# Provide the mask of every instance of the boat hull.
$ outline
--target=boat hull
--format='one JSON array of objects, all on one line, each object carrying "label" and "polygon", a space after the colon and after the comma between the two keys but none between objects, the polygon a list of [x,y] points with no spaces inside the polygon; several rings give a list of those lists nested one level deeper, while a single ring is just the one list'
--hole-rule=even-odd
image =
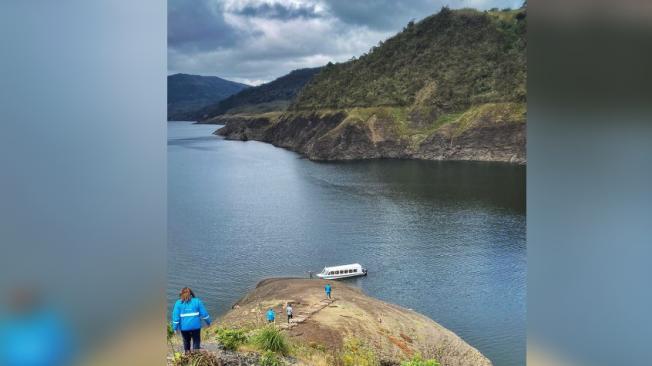
[{"label": "boat hull", "polygon": [[346,278],[357,277],[364,276],[367,274],[366,271],[362,273],[356,273],[337,275],[329,275],[317,274],[317,275],[320,279],[329,280],[334,280]]}]

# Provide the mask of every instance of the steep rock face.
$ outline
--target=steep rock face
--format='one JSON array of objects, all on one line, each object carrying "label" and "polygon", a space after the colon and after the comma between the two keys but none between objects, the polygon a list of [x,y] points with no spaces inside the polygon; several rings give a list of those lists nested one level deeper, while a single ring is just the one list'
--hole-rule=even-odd
[{"label": "steep rock face", "polygon": [[523,120],[506,120],[490,115],[479,115],[469,121],[455,121],[444,125],[436,129],[412,129],[379,113],[373,114],[362,120],[351,118],[351,113],[339,111],[330,113],[286,113],[278,117],[264,117],[222,116],[214,121],[226,125],[215,133],[231,140],[256,140],[266,142],[298,152],[313,160],[344,160],[386,158],[440,160],[498,161],[524,164],[526,160],[526,126]]},{"label": "steep rock face", "polygon": [[422,142],[412,156],[417,159],[432,160],[462,160],[485,161],[497,161],[522,164],[526,164],[526,123],[506,123],[488,123],[477,126],[464,132],[460,136],[452,137],[443,131],[439,131]]}]

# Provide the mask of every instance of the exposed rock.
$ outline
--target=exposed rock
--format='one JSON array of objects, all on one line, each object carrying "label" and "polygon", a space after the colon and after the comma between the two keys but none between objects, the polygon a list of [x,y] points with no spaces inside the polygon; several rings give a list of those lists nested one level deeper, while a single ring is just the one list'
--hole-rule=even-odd
[{"label": "exposed rock", "polygon": [[313,160],[346,160],[388,158],[409,159],[495,161],[526,164],[526,126],[524,118],[520,121],[502,120],[496,116],[479,114],[468,117],[471,121],[449,123],[433,130],[425,128],[401,131],[400,123],[380,114],[372,114],[366,119],[353,121],[345,110],[325,113],[287,113],[276,117],[226,115],[213,119],[212,123],[226,125],[215,132],[229,140],[256,140],[266,142],[298,152]]},{"label": "exposed rock", "polygon": [[[384,365],[398,365],[400,361],[409,358],[418,353],[427,358],[435,358],[444,366],[472,366],[492,365],[489,360],[455,334],[425,316],[413,311],[366,296],[362,291],[339,282],[331,282],[333,289],[333,300],[325,299],[323,287],[327,281],[313,279],[268,279],[259,283],[256,288],[239,301],[236,306],[220,320],[222,326],[245,327],[259,327],[265,324],[265,313],[268,308],[274,308],[277,314],[277,324],[296,342],[315,347],[320,346],[330,350],[341,349],[345,337],[355,337],[373,349]],[[291,323],[287,324],[284,308],[287,303],[292,303],[295,316]]]}]

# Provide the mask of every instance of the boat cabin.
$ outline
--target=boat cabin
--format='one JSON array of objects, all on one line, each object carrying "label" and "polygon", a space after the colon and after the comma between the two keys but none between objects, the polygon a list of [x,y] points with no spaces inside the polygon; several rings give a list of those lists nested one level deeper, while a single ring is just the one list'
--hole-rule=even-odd
[{"label": "boat cabin", "polygon": [[367,274],[367,270],[358,263],[354,263],[356,264],[342,265],[340,266],[326,267],[316,276],[322,279],[337,279],[351,277],[359,276],[363,276]]}]

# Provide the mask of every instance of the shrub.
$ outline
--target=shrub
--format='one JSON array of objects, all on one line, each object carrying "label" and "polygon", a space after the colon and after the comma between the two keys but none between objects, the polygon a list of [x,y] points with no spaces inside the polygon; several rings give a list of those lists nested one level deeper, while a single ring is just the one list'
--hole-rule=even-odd
[{"label": "shrub", "polygon": [[172,326],[170,325],[172,324],[168,324],[167,327],[167,340],[169,343],[172,339],[174,335],[174,331]]},{"label": "shrub", "polygon": [[270,351],[266,351],[261,357],[259,361],[259,365],[262,366],[282,366],[285,364],[284,363],[274,352]]},{"label": "shrub", "polygon": [[433,359],[424,360],[420,355],[415,355],[411,360],[407,361],[403,361],[400,366],[440,366],[440,363]]},{"label": "shrub", "polygon": [[218,328],[216,332],[219,343],[223,345],[227,350],[237,350],[239,346],[247,341],[247,336],[243,330],[234,329]]},{"label": "shrub", "polygon": [[177,360],[175,360],[174,366],[217,366],[221,364],[215,355],[210,353],[204,352],[193,352],[182,356]]},{"label": "shrub", "polygon": [[379,363],[373,351],[370,349],[359,340],[354,338],[345,339],[344,348],[340,358],[342,362],[343,366],[378,366]]},{"label": "shrub", "polygon": [[267,326],[260,331],[255,337],[254,342],[261,350],[265,351],[269,351],[282,354],[283,355],[287,355],[289,348],[286,340],[284,336],[281,331],[273,326]]}]

